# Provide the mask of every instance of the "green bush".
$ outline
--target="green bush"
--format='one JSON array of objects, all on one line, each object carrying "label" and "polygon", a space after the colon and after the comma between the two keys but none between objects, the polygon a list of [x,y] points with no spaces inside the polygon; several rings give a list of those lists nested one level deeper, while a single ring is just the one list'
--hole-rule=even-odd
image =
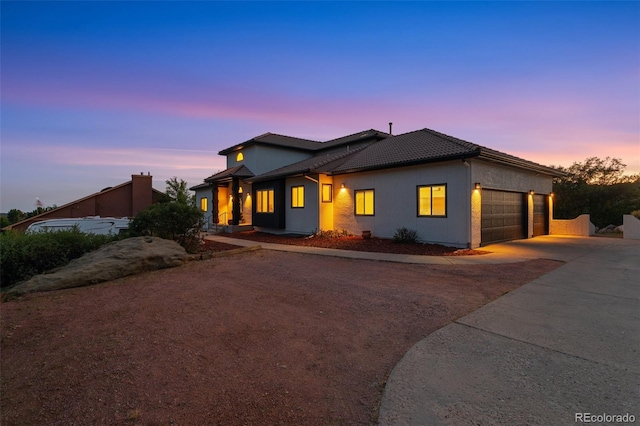
[{"label": "green bush", "polygon": [[408,229],[406,227],[402,227],[397,229],[392,239],[394,242],[401,243],[414,243],[418,242],[418,236],[417,231]]},{"label": "green bush", "polygon": [[153,236],[176,241],[190,253],[197,251],[200,243],[200,230],[202,227],[203,213],[199,208],[194,205],[177,202],[168,202],[155,204],[137,214],[132,220],[129,227],[130,231],[133,236]]},{"label": "green bush", "polygon": [[90,251],[94,250],[107,243],[122,238],[116,235],[103,235],[87,234],[73,228],[73,230],[40,232],[27,234],[21,232],[11,231],[0,235],[0,285],[3,289],[47,271],[67,264],[71,260],[77,258]]}]

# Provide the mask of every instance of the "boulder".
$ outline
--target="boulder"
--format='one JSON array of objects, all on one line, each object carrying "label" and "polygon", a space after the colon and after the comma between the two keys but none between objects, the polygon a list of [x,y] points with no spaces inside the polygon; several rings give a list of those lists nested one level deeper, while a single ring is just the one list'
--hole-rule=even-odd
[{"label": "boulder", "polygon": [[64,266],[48,273],[36,276],[17,284],[6,292],[4,298],[6,300],[28,293],[56,290],[90,285],[112,280],[130,275],[148,271],[178,266],[188,261],[189,257],[184,248],[174,241],[153,237],[135,237],[107,244],[95,251],[88,253]]},{"label": "boulder", "polygon": [[601,233],[613,232],[616,227],[615,225],[611,224],[599,230],[598,232]]}]

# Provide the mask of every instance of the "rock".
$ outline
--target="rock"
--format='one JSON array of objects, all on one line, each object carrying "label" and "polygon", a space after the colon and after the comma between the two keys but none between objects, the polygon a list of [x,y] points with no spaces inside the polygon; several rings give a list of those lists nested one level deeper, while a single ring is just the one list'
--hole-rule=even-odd
[{"label": "rock", "polygon": [[613,230],[613,231],[617,233],[623,233],[624,231],[624,227],[625,226],[621,225],[617,227]]},{"label": "rock", "polygon": [[189,257],[184,248],[174,241],[153,237],[136,237],[110,243],[77,259],[73,260],[68,264],[51,272],[36,276],[13,287],[6,292],[4,298],[6,300],[28,293],[63,289],[90,285],[112,280],[141,272],[173,267],[181,265],[187,261]]},{"label": "rock", "polygon": [[611,224],[599,230],[598,233],[604,233],[613,232],[616,227],[615,225]]}]

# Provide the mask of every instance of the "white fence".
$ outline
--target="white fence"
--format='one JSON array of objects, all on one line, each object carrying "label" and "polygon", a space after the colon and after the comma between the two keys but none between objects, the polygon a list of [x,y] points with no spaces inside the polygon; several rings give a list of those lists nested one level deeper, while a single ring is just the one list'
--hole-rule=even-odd
[{"label": "white fence", "polygon": [[563,235],[586,236],[595,236],[595,226],[590,221],[590,215],[586,214],[583,214],[574,219],[565,220],[555,219],[551,219],[550,224],[550,235]]},{"label": "white fence", "polygon": [[640,239],[640,220],[632,215],[623,215],[623,233],[625,239]]}]

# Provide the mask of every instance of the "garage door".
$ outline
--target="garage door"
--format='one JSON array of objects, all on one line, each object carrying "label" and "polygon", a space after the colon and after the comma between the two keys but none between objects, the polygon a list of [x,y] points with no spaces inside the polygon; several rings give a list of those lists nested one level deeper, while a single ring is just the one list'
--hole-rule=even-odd
[{"label": "garage door", "polygon": [[525,194],[521,193],[482,189],[482,196],[481,225],[482,230],[481,235],[481,245],[503,241],[526,238],[526,218],[527,210],[525,200]]},{"label": "garage door", "polygon": [[535,236],[548,234],[548,211],[547,196],[540,194],[535,194],[533,197],[533,205],[534,209],[533,222],[533,235]]}]

